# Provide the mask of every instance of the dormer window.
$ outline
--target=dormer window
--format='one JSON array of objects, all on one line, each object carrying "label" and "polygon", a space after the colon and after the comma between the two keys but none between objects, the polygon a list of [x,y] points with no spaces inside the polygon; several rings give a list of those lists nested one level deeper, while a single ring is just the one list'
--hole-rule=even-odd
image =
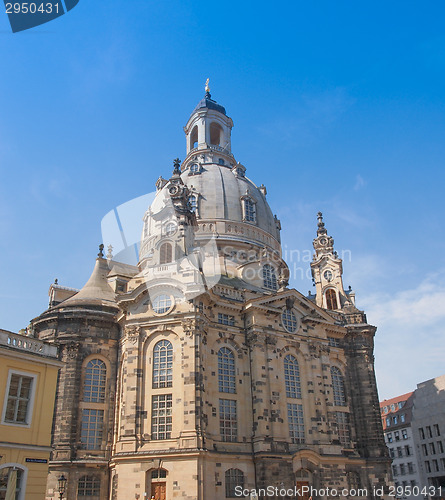
[{"label": "dormer window", "polygon": [[189,172],[191,174],[199,174],[201,171],[201,169],[199,164],[194,163],[192,164],[191,164]]},{"label": "dormer window", "polygon": [[247,197],[243,199],[243,219],[244,221],[249,222],[256,223],[256,207],[254,202],[251,198]]}]

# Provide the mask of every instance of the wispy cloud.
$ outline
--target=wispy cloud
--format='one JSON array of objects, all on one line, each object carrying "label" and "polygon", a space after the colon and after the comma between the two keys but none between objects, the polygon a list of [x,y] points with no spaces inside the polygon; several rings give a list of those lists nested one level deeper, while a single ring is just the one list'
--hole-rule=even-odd
[{"label": "wispy cloud", "polygon": [[416,388],[417,383],[445,373],[443,361],[445,354],[445,336],[443,335],[445,322],[445,269],[426,277],[418,286],[394,294],[386,293],[373,294],[362,298],[361,303],[367,313],[369,322],[378,326],[376,341],[376,369],[381,391],[383,397],[391,397]]},{"label": "wispy cloud", "polygon": [[366,184],[365,180],[360,176],[362,175],[357,174],[356,179],[356,181],[353,189],[356,191],[357,191],[364,187]]},{"label": "wispy cloud", "polygon": [[276,141],[292,146],[304,144],[308,144],[321,135],[322,131],[332,126],[339,118],[344,113],[354,104],[355,99],[350,96],[345,89],[340,86],[331,90],[316,94],[303,94],[299,99],[289,103],[288,109],[291,113],[287,117],[278,119],[271,122],[264,123],[257,129],[260,134],[266,136],[271,137]]}]

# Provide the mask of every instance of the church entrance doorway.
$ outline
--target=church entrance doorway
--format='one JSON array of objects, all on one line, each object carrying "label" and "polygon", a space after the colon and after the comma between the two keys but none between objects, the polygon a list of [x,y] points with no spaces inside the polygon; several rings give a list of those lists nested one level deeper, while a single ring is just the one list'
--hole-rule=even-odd
[{"label": "church entrance doorway", "polygon": [[166,483],[164,482],[153,482],[151,485],[151,500],[166,500]]}]

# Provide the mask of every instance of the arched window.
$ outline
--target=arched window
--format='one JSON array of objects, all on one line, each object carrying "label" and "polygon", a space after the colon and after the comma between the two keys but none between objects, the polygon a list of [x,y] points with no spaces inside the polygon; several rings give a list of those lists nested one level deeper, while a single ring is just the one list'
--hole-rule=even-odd
[{"label": "arched window", "polygon": [[172,247],[170,243],[166,242],[165,242],[161,245],[160,250],[160,264],[164,264],[171,263],[172,261]]},{"label": "arched window", "polygon": [[345,389],[344,384],[344,380],[341,371],[336,366],[331,367],[332,389],[333,387],[334,405],[337,406],[345,406],[346,402]]},{"label": "arched window", "polygon": [[232,468],[233,469],[228,469],[225,473],[225,484],[226,498],[240,498],[240,494],[236,494],[237,490],[237,486],[244,489],[244,473],[240,469],[236,469]]},{"label": "arched window", "polygon": [[222,347],[218,352],[218,380],[219,392],[232,393],[236,393],[235,376],[235,362],[234,355],[232,351],[226,347]]},{"label": "arched window", "polygon": [[83,401],[86,402],[102,403],[105,401],[106,379],[106,365],[101,359],[93,359],[88,362],[85,369],[84,388]]},{"label": "arched window", "polygon": [[301,398],[301,389],[299,367],[297,359],[293,356],[289,354],[285,357],[284,362],[285,381],[286,391],[286,397],[291,398]]},{"label": "arched window", "polygon": [[190,209],[192,212],[196,213],[198,206],[198,200],[196,195],[190,195],[188,201],[189,201]]},{"label": "arched window", "polygon": [[77,498],[78,500],[82,499],[90,499],[93,497],[100,497],[100,478],[96,476],[91,476],[85,475],[80,478],[78,482],[78,487]]},{"label": "arched window", "polygon": [[214,122],[210,124],[210,141],[211,145],[216,145],[220,146],[221,144],[222,139],[223,131],[222,127],[218,124]]},{"label": "arched window", "polygon": [[173,348],[171,343],[167,340],[160,340],[155,346],[153,352],[153,388],[157,388],[172,387],[172,377],[173,355]]},{"label": "arched window", "polygon": [[190,167],[190,173],[191,173],[195,174],[200,173],[200,165],[195,163],[192,163]]},{"label": "arched window", "polygon": [[328,289],[325,294],[326,300],[327,309],[332,310],[338,309],[337,303],[337,299],[335,290],[331,289]]},{"label": "arched window", "polygon": [[190,135],[190,149],[193,149],[197,147],[198,143],[198,128],[199,127],[195,126],[192,131]]},{"label": "arched window", "polygon": [[2,499],[6,498],[6,494],[8,487],[13,488],[15,483],[15,494],[14,499],[20,500],[23,498],[23,494],[22,490],[24,485],[24,470],[15,465],[0,468],[0,498]]},{"label": "arched window", "polygon": [[245,198],[244,197],[243,202],[244,220],[250,222],[256,222],[256,212],[255,203],[249,198]]},{"label": "arched window", "polygon": [[263,268],[263,283],[264,287],[273,290],[277,290],[278,286],[277,285],[277,280],[275,270],[271,265],[267,264],[265,264]]},{"label": "arched window", "polygon": [[287,308],[283,311],[282,316],[282,322],[285,329],[290,333],[294,333],[297,329],[297,319],[295,315],[292,310],[292,309]]}]

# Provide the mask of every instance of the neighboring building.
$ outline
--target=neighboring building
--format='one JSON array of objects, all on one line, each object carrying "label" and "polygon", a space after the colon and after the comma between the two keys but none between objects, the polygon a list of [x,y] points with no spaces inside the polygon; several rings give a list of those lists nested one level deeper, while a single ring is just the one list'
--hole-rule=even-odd
[{"label": "neighboring building", "polygon": [[417,384],[415,392],[412,427],[419,460],[421,479],[423,484],[428,487],[432,487],[431,497],[445,497],[445,375]]},{"label": "neighboring building", "polygon": [[51,432],[58,371],[62,365],[58,360],[57,347],[36,339],[6,331],[0,329],[0,397],[1,409],[0,432],[0,498],[5,499],[8,483],[15,482],[16,500],[42,500],[45,496],[51,446]]},{"label": "neighboring building", "polygon": [[[392,469],[396,488],[402,488],[397,496],[405,498],[412,498],[425,497],[436,498],[445,497],[445,375],[418,384],[416,391],[384,401],[380,403],[381,414],[386,443],[392,460]],[[415,486],[420,489],[418,495]]]},{"label": "neighboring building", "polygon": [[47,499],[57,498],[57,477],[63,473],[68,479],[67,499],[126,500],[137,498],[200,500],[235,498],[237,487],[250,489],[303,486],[339,488],[367,488],[367,497],[373,498],[372,487],[386,487],[390,480],[390,462],[383,438],[374,370],[373,346],[376,327],[367,324],[365,313],[356,308],[354,292],[343,290],[342,265],[319,213],[312,271],[317,294],[306,297],[288,286],[288,267],[281,257],[280,223],[267,204],[265,186],[258,187],[246,177],[246,168],[236,161],[231,151],[232,120],[207,92],[186,123],[187,155],[181,166],[177,159],[169,181],[160,177],[156,183],[157,196],[144,215],[138,267],[124,266],[103,257],[102,246],[90,279],[79,292],[53,284],[50,291],[50,308],[32,321],[33,332],[41,339],[59,345],[64,366],[60,372]]},{"label": "neighboring building", "polygon": [[381,402],[380,406],[385,439],[392,462],[392,470],[395,488],[403,487],[403,491],[412,494],[396,495],[400,497],[413,499],[419,496],[412,493],[414,487],[419,487],[423,484],[420,479],[416,448],[411,425],[413,407],[414,393],[412,392]]}]

